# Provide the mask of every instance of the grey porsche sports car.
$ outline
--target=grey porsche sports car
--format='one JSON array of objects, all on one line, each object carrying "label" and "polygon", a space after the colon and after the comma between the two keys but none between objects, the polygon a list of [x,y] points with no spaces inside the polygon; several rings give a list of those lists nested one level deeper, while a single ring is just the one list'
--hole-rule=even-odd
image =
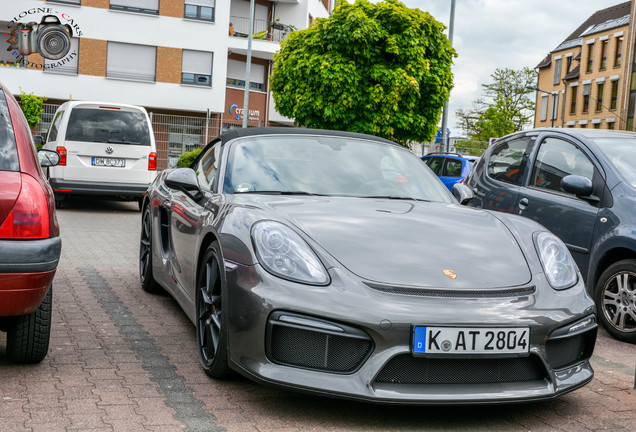
[{"label": "grey porsche sports car", "polygon": [[[338,397],[386,403],[447,404],[518,402],[551,398],[583,386],[594,377],[590,363],[597,332],[594,303],[587,294],[580,274],[563,242],[534,221],[517,216],[461,206],[421,159],[391,141],[354,133],[292,128],[235,129],[211,141],[189,168],[162,171],[144,198],[140,247],[140,276],[142,287],[150,293],[164,288],[175,298],[195,325],[202,368],[213,378],[223,378],[237,372],[258,382]],[[461,201],[470,197],[465,187],[453,191]]]}]

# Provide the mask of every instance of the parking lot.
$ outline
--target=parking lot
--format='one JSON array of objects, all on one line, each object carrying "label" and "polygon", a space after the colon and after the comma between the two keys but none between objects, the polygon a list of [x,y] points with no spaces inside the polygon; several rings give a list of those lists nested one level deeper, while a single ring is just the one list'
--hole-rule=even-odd
[{"label": "parking lot", "polygon": [[40,365],[16,366],[6,361],[4,333],[0,337],[0,423],[4,431],[54,431],[58,430],[153,431],[367,431],[455,430],[494,431],[632,431],[636,429],[635,346],[613,340],[601,329],[592,361],[596,374],[594,380],[583,388],[549,402],[501,406],[425,407],[379,406],[310,396],[261,386],[242,378],[226,381],[211,381],[199,366],[194,327],[176,303],[168,295],[149,295],[142,290],[138,278],[138,245],[140,218],[136,203],[78,201],[69,203],[58,212],[63,241],[62,257],[53,288],[53,327],[49,355]]}]

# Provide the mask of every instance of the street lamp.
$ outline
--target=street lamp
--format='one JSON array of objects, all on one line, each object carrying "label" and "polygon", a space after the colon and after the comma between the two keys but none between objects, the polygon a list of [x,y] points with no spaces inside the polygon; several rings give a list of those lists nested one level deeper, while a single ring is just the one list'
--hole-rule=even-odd
[{"label": "street lamp", "polygon": [[556,100],[554,97],[555,92],[550,92],[540,89],[536,86],[526,85],[525,89],[540,92],[553,95],[552,103],[551,122],[551,126],[554,127],[554,121],[556,117],[556,109],[557,107],[555,102]]}]

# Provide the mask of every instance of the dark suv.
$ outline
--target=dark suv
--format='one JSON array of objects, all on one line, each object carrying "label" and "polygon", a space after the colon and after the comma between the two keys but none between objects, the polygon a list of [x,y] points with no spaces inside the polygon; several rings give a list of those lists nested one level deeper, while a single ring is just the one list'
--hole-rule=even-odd
[{"label": "dark suv", "polygon": [[52,166],[59,163],[59,154],[44,149],[37,154],[26,119],[17,102],[8,90],[0,83],[0,329],[7,332],[7,358],[18,363],[36,363],[44,359],[48,350],[50,332],[52,297],[51,284],[55,274],[61,251],[61,241],[55,212],[53,191],[43,176],[40,166]]},{"label": "dark suv", "polygon": [[453,153],[430,153],[421,158],[440,179],[448,189],[452,191],[453,186],[465,179],[471,170],[476,159],[478,159],[474,156],[464,156]]},{"label": "dark suv", "polygon": [[465,182],[475,195],[469,205],[522,215],[539,222],[563,240],[571,252],[586,282],[588,292],[594,296],[601,320],[608,332],[618,339],[636,343],[636,133],[589,129],[551,129],[547,128],[516,133],[497,140],[484,154]]}]

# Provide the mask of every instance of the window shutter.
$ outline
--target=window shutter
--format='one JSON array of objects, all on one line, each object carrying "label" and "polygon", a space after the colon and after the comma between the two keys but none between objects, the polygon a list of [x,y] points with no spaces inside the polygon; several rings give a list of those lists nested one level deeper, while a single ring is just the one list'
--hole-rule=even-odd
[{"label": "window shutter", "polygon": [[199,51],[183,50],[182,68],[182,72],[187,73],[191,73],[203,75],[211,75],[213,54],[209,52]]},{"label": "window shutter", "polygon": [[108,42],[107,65],[107,77],[139,80],[146,81],[155,81],[156,61],[156,47],[152,46],[137,45],[114,42]]}]

